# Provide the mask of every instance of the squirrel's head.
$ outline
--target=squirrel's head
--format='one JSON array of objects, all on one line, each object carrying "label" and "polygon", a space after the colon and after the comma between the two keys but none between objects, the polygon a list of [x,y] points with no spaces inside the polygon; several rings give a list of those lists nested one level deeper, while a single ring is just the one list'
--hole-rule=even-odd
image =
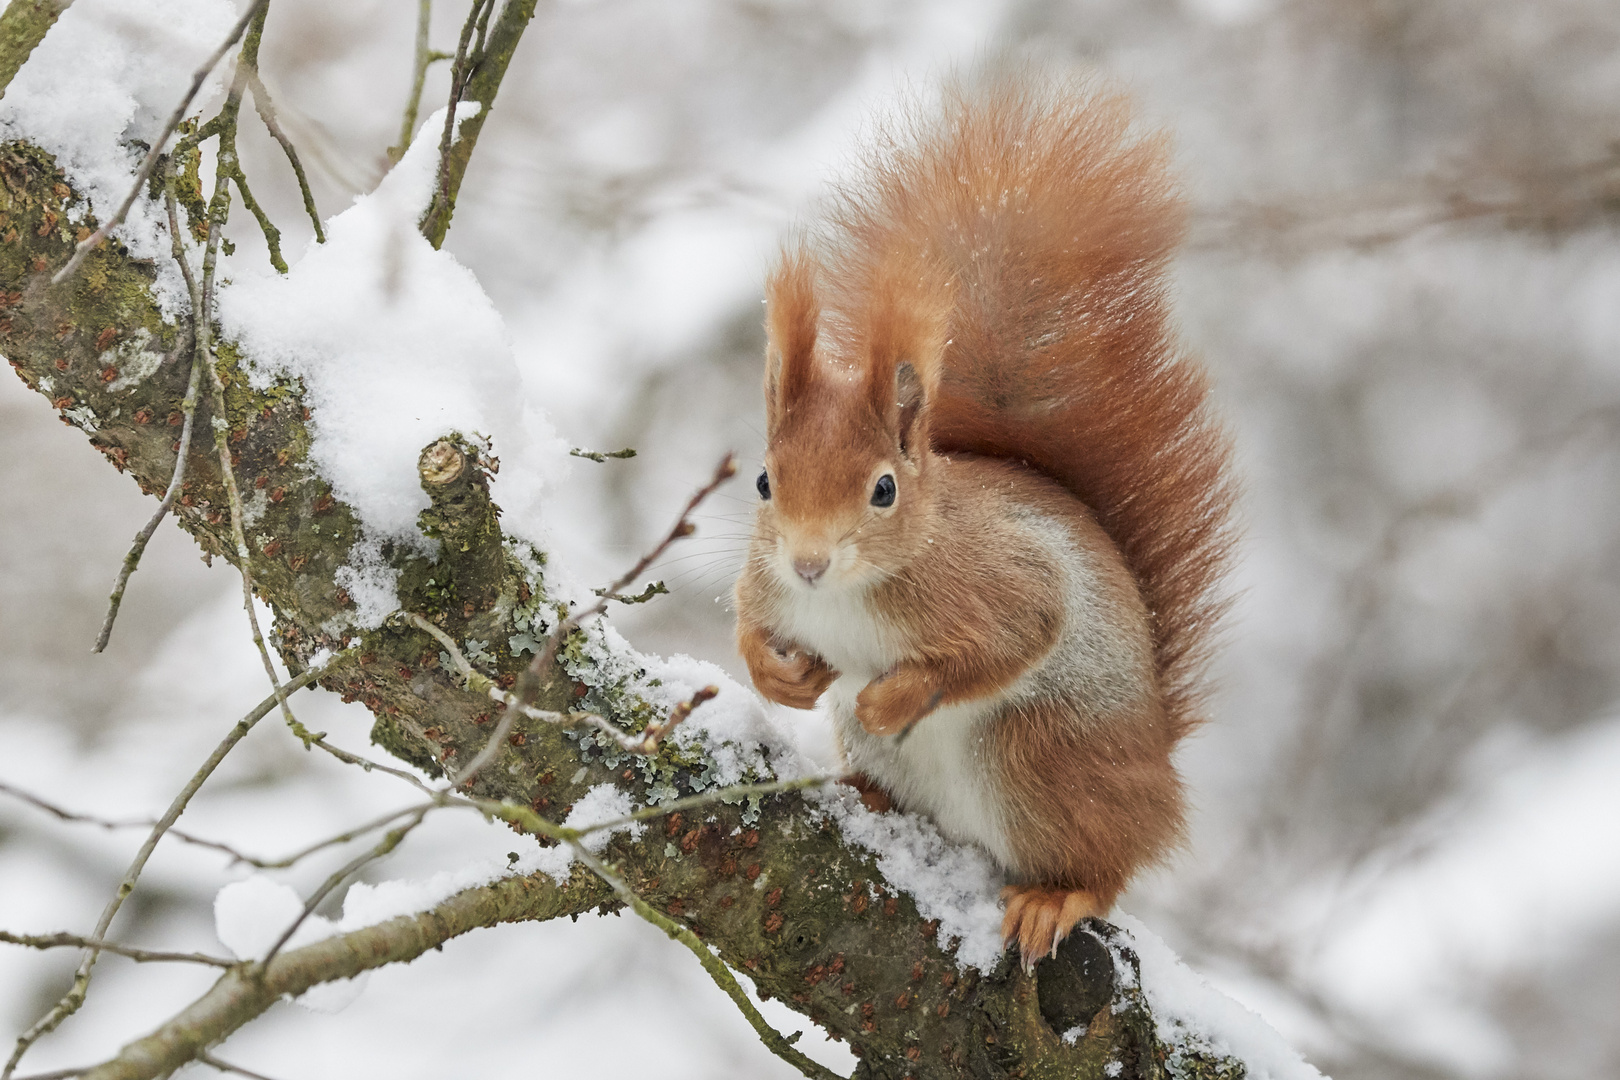
[{"label": "squirrel's head", "polygon": [[900,568],[925,539],[933,499],[929,481],[928,412],[945,343],[949,306],[945,289],[921,287],[932,275],[873,272],[853,317],[830,321],[834,333],[823,333],[814,262],[801,251],[787,254],[767,284],[767,450],[759,477],[754,557],[767,562],[763,569],[792,590],[834,589],[869,584]]}]

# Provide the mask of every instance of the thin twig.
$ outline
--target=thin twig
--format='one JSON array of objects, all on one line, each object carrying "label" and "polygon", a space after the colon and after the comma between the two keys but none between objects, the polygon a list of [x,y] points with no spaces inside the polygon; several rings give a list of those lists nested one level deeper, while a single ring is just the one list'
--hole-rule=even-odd
[{"label": "thin twig", "polygon": [[580,457],[598,463],[604,463],[609,459],[629,459],[637,456],[637,451],[633,448],[627,448],[612,452],[600,452],[585,450],[578,447],[570,448],[570,456]]},{"label": "thin twig", "polygon": [[[155,166],[165,144],[183,118],[203,83],[229,50],[242,36],[250,23],[267,6],[268,0],[255,0],[232,28],[228,37],[194,73],[192,81],[185,94],[155,139],[138,169],[129,192],[115,214],[86,239],[76,245],[75,253],[66,265],[53,276],[51,283],[58,286],[76,271],[88,254],[103,242],[113,229],[123,222],[134,202],[143,189]],[[10,1075],[9,1069],[0,1076],[1,1080]]]},{"label": "thin twig", "polygon": [[367,772],[376,771],[391,775],[403,780],[430,796],[439,794],[437,790],[428,786],[419,778],[406,771],[366,758],[326,742],[323,734],[311,734],[307,746],[324,751],[338,760],[350,765],[356,766]]},{"label": "thin twig", "polygon": [[0,930],[0,942],[43,950],[67,947],[88,948],[123,956],[139,962],[188,962],[226,968],[234,966],[236,961],[199,953],[184,953],[148,950],[122,945],[97,937],[86,937],[63,932],[41,935],[23,935]]},{"label": "thin twig", "polygon": [[419,5],[414,57],[412,86],[403,115],[398,145],[388,149],[387,154],[391,161],[396,162],[400,160],[409,146],[413,136],[428,69],[432,63],[444,60],[454,59],[453,54],[432,50],[430,46],[431,0],[419,0]]},{"label": "thin twig", "polygon": [[[214,202],[219,202],[220,182],[227,179],[238,188],[244,205],[254,216],[265,238],[272,266],[283,275],[289,270],[280,250],[280,232],[253,196],[241,166],[236,144],[241,103],[257,66],[257,61],[267,9],[265,7],[251,24],[243,40],[242,48],[224,104],[214,122],[218,139],[216,159],[216,190]],[[229,208],[228,198],[221,208],[218,222],[223,227]],[[212,300],[211,289],[207,300]]]},{"label": "thin twig", "polygon": [[[90,938],[103,940],[114,917],[133,890],[153,850],[183,812],[191,799],[224,758],[264,715],[273,710],[286,695],[314,682],[327,668],[309,668],[283,686],[279,683],[274,694],[262,701],[236,724],[187,782],[152,829],[125,873],[116,892],[104,909]],[[98,948],[90,947],[81,961],[69,990],[44,1017],[18,1038],[15,1048],[0,1075],[0,1080],[11,1080],[20,1059],[37,1040],[52,1031],[81,1007],[87,994],[93,968],[99,955]]]},{"label": "thin twig", "polygon": [[388,964],[408,962],[474,929],[519,921],[538,921],[586,912],[610,899],[612,894],[591,875],[582,873],[561,886],[543,871],[461,891],[423,912],[402,916],[284,952],[261,970],[248,963],[228,970],[207,992],[142,1038],[130,1042],[110,1060],[74,1072],[103,1080],[153,1080],[168,1076],[285,998],[294,998],[316,985],[352,977]]},{"label": "thin twig", "polygon": [[293,143],[281,127],[270,96],[255,68],[244,65],[256,110],[267,130],[282,148],[289,161],[298,182],[305,210],[309,216],[317,243],[325,243],[323,227],[306,174]]},{"label": "thin twig", "polygon": [[842,777],[830,774],[817,776],[750,784],[743,784],[720,788],[653,806],[645,807],[622,817],[571,830],[579,837],[661,817],[677,812],[712,805],[717,802],[734,802],[750,797],[772,795],[824,786],[838,781]]},{"label": "thin twig", "polygon": [[437,801],[414,808],[405,823],[390,831],[373,848],[357,857],[331,875],[307,900],[301,912],[279,937],[259,964],[261,970],[273,960],[307,918],[326,897],[351,876],[370,863],[392,852],[405,837],[422,822],[427,813],[438,806]]},{"label": "thin twig", "polygon": [[233,163],[229,170],[231,179],[235,184],[241,196],[244,205],[254,216],[266,240],[272,266],[280,273],[284,274],[288,272],[288,266],[282,254],[280,244],[280,231],[274,224],[252,194],[245,175],[238,161]]},{"label": "thin twig", "polygon": [[[243,599],[253,639],[287,725],[296,732],[303,732],[279,688],[280,684],[255,611],[251,559],[244,529],[245,514],[233,468],[229,442],[229,424],[224,384],[212,357],[212,305],[218,252],[223,228],[229,217],[231,172],[237,166],[234,145],[235,124],[245,86],[245,78],[236,78],[219,115],[219,160],[214,192],[209,203],[209,234],[204,256],[202,282],[196,286],[188,273],[188,285],[194,286],[192,299],[195,316],[195,341],[210,378],[216,412],[212,422],[215,447],[231,513],[230,526],[242,583]],[[244,47],[244,58],[254,62],[263,22],[263,9],[256,5],[257,21]]]},{"label": "thin twig", "polygon": [[[561,726],[590,726],[612,738],[620,748],[638,755],[655,755],[667,735],[688,718],[695,709],[718,695],[718,687],[711,685],[700,689],[690,698],[676,706],[664,720],[650,724],[640,733],[628,733],[599,714],[586,712],[556,712],[522,704],[515,695],[501,689],[496,682],[472,667],[454,640],[432,623],[416,613],[400,612],[398,617],[434,636],[444,648],[466,687],[476,693],[482,692],[511,712],[517,712],[528,718]],[[490,743],[510,731],[510,723],[497,726]],[[468,782],[457,778],[451,782],[452,789]]]},{"label": "thin twig", "polygon": [[140,562],[149,541],[172,507],[181,490],[185,476],[194,426],[195,411],[201,375],[201,364],[194,352],[187,389],[181,405],[183,423],[177,454],[177,461],[168,486],[158,508],[137,535],[123,561],[109,600],[108,610],[92,651],[98,655],[107,647],[128,581]]},{"label": "thin twig", "polygon": [[205,1051],[200,1051],[197,1055],[196,1060],[221,1072],[232,1073],[251,1078],[251,1080],[271,1080],[264,1075],[224,1061]]},{"label": "thin twig", "polygon": [[538,680],[550,667],[563,641],[585,620],[604,613],[613,595],[620,593],[634,581],[676,541],[693,534],[695,527],[688,518],[695,509],[736,472],[735,455],[728,453],[719,464],[710,480],[691,497],[668,534],[627,572],[607,587],[604,593],[595,604],[564,619],[550,635],[530,665],[526,674],[532,677],[538,691]]},{"label": "thin twig", "polygon": [[[102,818],[67,810],[4,782],[0,782],[0,793],[29,804],[65,822],[91,824],[107,830],[137,828],[150,829],[158,823],[156,818],[118,820]],[[243,854],[227,844],[198,837],[178,829],[170,828],[168,835],[189,844],[218,851],[228,855],[235,861],[263,868],[279,868],[284,864],[264,862]]]},{"label": "thin twig", "polygon": [[434,200],[423,220],[430,220],[449,205],[451,180],[450,156],[455,130],[456,113],[473,66],[469,61],[468,51],[470,42],[479,22],[480,13],[493,6],[494,0],[474,0],[462,30],[451,68],[451,82],[445,124],[441,137]]}]

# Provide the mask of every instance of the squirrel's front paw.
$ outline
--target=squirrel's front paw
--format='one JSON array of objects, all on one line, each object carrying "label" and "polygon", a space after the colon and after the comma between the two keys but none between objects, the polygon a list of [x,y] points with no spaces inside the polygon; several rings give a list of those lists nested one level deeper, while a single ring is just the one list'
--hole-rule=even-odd
[{"label": "squirrel's front paw", "polygon": [[749,672],[756,688],[767,699],[793,708],[806,709],[812,708],[821,695],[839,675],[818,655],[798,650],[786,651],[768,647],[748,659]]},{"label": "squirrel's front paw", "polygon": [[897,667],[870,682],[857,696],[855,715],[867,732],[876,735],[889,735],[903,732],[933,709],[944,694],[920,669]]}]

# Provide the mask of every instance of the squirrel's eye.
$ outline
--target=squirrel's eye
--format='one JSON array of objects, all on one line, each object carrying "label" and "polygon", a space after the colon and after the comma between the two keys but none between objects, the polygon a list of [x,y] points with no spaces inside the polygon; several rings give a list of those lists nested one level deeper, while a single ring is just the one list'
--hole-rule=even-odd
[{"label": "squirrel's eye", "polygon": [[756,488],[761,498],[768,501],[771,497],[771,491],[767,472],[762,470],[756,481]]},{"label": "squirrel's eye", "polygon": [[893,476],[889,474],[884,474],[877,481],[870,501],[872,505],[879,507],[887,507],[893,505],[896,497],[896,486]]}]

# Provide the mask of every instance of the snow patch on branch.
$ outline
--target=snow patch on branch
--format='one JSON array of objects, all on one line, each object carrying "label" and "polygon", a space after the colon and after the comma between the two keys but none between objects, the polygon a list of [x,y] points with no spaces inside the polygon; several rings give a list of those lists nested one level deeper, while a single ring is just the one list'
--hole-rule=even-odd
[{"label": "snow patch on branch", "polygon": [[[1175,1074],[1179,1060],[1191,1052],[1203,1052],[1243,1060],[1249,1080],[1322,1080],[1322,1074],[1303,1059],[1263,1018],[1218,990],[1184,964],[1163,941],[1134,916],[1116,911],[1109,920],[1123,931],[1140,964],[1140,988],[1151,1009],[1159,1039],[1169,1051],[1168,1065]],[[1121,976],[1129,975],[1130,966],[1119,957],[1118,947],[1111,947]]]},{"label": "snow patch on branch", "polygon": [[[228,334],[244,347],[254,383],[262,388],[281,378],[301,380],[310,414],[311,462],[359,519],[365,533],[340,581],[355,600],[358,624],[373,627],[398,605],[392,575],[382,552],[389,543],[432,556],[435,546],[417,530],[417,515],[429,505],[416,468],[421,449],[450,432],[490,437],[503,467],[492,488],[509,534],[543,542],[538,498],[567,468],[566,448],[526,392],[504,321],[473,274],[447,251],[434,249],[417,228],[432,197],[438,168],[438,136],[446,115],[442,109],[429,118],[406,154],[377,187],[328,222],[326,244],[311,243],[285,276],[261,267],[238,267],[220,296],[221,320]],[[457,107],[457,127],[480,109],[475,102]]]},{"label": "snow patch on branch", "polygon": [[[235,5],[224,0],[144,0],[136,5],[119,0],[77,0],[61,16],[7,88],[0,102],[0,138],[26,140],[51,154],[85,200],[69,211],[67,224],[76,225],[92,212],[100,222],[109,219],[127,195],[141,158],[188,87],[193,72],[226,37],[239,17]],[[189,311],[189,296],[171,254],[163,202],[139,197],[114,235],[137,258],[152,261],[158,273],[153,292],[166,316]],[[221,74],[231,71],[229,60],[216,69],[199,91],[198,105],[221,92]]]}]

